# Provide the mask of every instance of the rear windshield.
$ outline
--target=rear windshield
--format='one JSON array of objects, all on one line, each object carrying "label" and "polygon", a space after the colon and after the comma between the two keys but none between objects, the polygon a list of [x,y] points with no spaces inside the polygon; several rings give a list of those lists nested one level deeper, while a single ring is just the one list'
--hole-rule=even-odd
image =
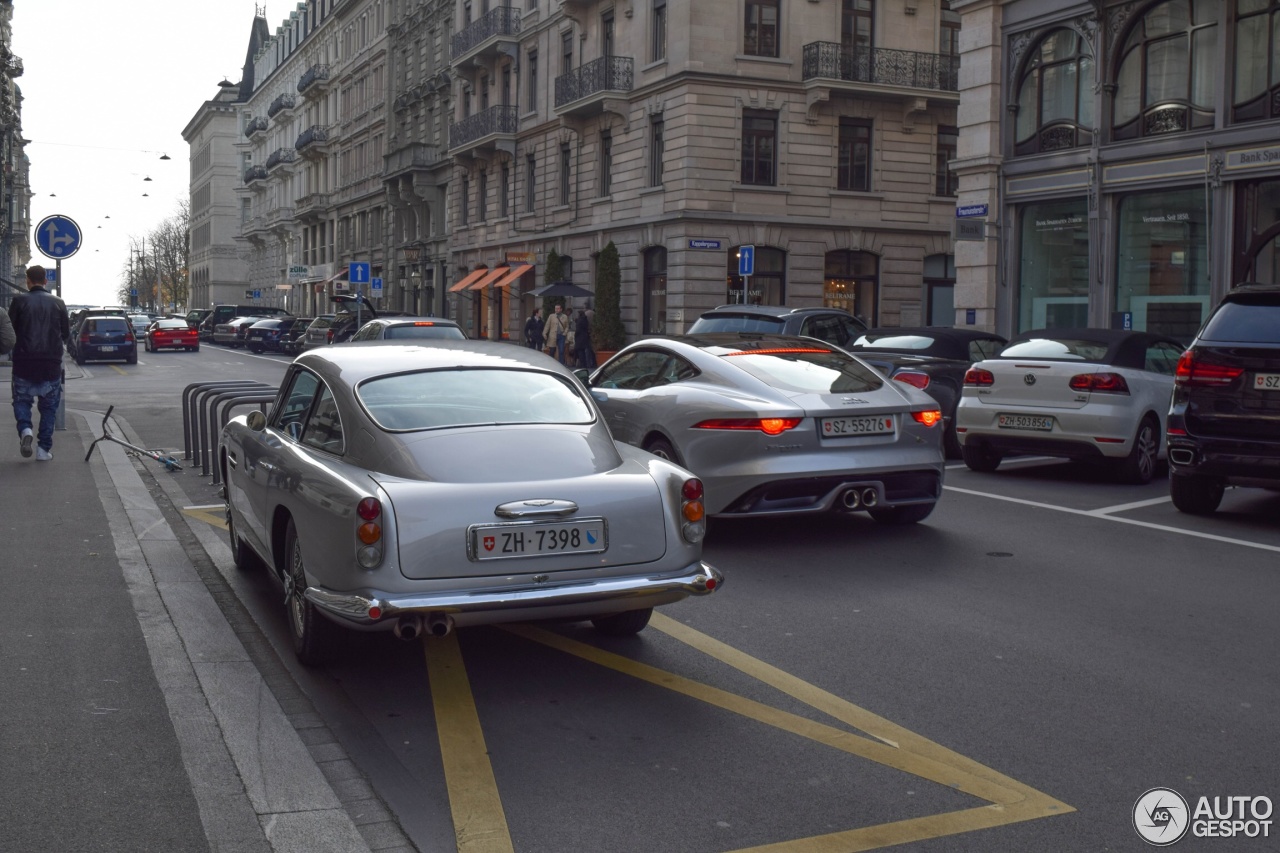
[{"label": "rear windshield", "polygon": [[900,334],[877,333],[875,334],[863,334],[851,345],[855,347],[869,347],[873,346],[878,349],[917,350],[927,350],[935,344],[936,340],[933,336]]},{"label": "rear windshield", "polygon": [[163,319],[158,321],[158,329],[181,329],[185,330],[189,329],[189,326],[185,320],[177,319]]},{"label": "rear windshield", "polygon": [[531,371],[481,368],[420,371],[370,379],[357,386],[356,393],[361,403],[378,426],[389,431],[408,431],[478,425],[539,423],[586,424],[594,420],[593,410],[570,379],[554,374]]},{"label": "rear windshield", "polygon": [[85,321],[89,330],[100,332],[121,332],[126,330],[126,320],[123,318],[98,318]]},{"label": "rear windshield", "polygon": [[1280,305],[1228,302],[1223,304],[1206,325],[1201,337],[1208,340],[1265,343],[1280,343]]},{"label": "rear windshield", "polygon": [[384,338],[389,339],[427,338],[442,339],[464,339],[465,336],[458,327],[446,325],[411,324],[389,325],[385,330]]},{"label": "rear windshield", "polygon": [[1110,346],[1104,342],[1064,338],[1035,338],[1028,340],[1011,343],[999,353],[999,358],[1030,358],[1046,360],[1105,362]]},{"label": "rear windshield", "polygon": [[689,334],[728,332],[756,332],[770,334],[782,333],[786,322],[777,318],[748,315],[719,314],[699,317],[689,329]]},{"label": "rear windshield", "polygon": [[322,329],[327,328],[332,325],[334,318],[330,317],[319,317],[314,320],[309,327],[310,328]]},{"label": "rear windshield", "polygon": [[807,393],[856,393],[873,391],[883,387],[883,381],[875,372],[847,354],[826,349],[801,347],[783,347],[774,349],[738,350],[718,353],[726,361],[774,387],[784,390]]}]

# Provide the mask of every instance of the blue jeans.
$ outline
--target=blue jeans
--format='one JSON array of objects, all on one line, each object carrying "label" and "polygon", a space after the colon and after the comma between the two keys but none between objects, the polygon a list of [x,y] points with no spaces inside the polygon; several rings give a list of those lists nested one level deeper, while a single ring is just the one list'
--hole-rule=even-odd
[{"label": "blue jeans", "polygon": [[567,335],[558,333],[556,336],[556,344],[558,361],[562,364],[566,364],[566,351]]},{"label": "blue jeans", "polygon": [[57,411],[60,403],[62,390],[60,379],[38,382],[15,377],[12,380],[12,392],[13,408],[19,435],[26,429],[32,429],[32,403],[39,397],[38,409],[40,413],[40,422],[37,439],[38,446],[47,451],[52,449]]}]

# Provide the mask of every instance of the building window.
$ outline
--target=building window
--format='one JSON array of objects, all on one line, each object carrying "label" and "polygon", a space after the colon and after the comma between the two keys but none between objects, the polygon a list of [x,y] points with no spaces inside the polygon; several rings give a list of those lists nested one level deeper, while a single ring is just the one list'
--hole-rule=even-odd
[{"label": "building window", "polygon": [[772,186],[777,183],[775,174],[777,125],[776,113],[748,110],[743,115],[741,183],[745,185],[763,185]]},{"label": "building window", "polygon": [[949,327],[955,324],[954,296],[955,278],[955,257],[949,254],[928,255],[924,261],[924,280],[927,298],[927,325]]},{"label": "building window", "polygon": [[940,125],[937,130],[935,173],[935,195],[940,196],[956,196],[958,192],[958,177],[949,165],[957,156],[958,128],[950,126]]},{"label": "building window", "polygon": [[616,31],[615,22],[615,18],[612,10],[607,10],[601,17],[601,56],[607,59],[614,57]]},{"label": "building window", "polygon": [[469,224],[470,183],[469,176],[462,176],[460,195],[460,211],[461,223],[464,227]]},{"label": "building window", "polygon": [[841,19],[841,46],[847,50],[852,49],[860,53],[874,47],[874,19],[875,15],[874,0],[842,0]]},{"label": "building window", "polygon": [[1163,334],[1185,342],[1193,339],[1210,308],[1206,206],[1204,188],[1196,187],[1131,195],[1121,199],[1118,212],[1117,268],[1115,312],[1129,314],[1133,329]]},{"label": "building window", "polygon": [[666,334],[667,276],[667,250],[663,247],[652,247],[644,251],[643,307],[642,334]]},{"label": "building window", "polygon": [[649,181],[649,186],[656,187],[663,185],[664,171],[664,121],[662,115],[654,115],[650,121]]},{"label": "building window", "polygon": [[1212,127],[1215,121],[1214,102],[1218,5],[1214,0],[1169,0],[1150,9],[1135,22],[1123,43],[1115,79],[1116,89],[1113,103],[1112,132],[1114,139],[1123,140]]},{"label": "building window", "polygon": [[560,167],[559,200],[560,206],[566,206],[570,203],[571,151],[569,144],[561,144],[560,149]]},{"label": "building window", "polygon": [[1017,109],[1015,124],[1015,153],[1020,155],[1051,151],[1090,145],[1092,141],[1093,113],[1093,60],[1086,43],[1075,31],[1063,28],[1055,30],[1045,37],[1031,53],[1019,79]]},{"label": "building window", "polygon": [[482,168],[478,173],[477,202],[478,222],[485,222],[487,219],[487,194],[488,190],[487,181],[487,170]]},{"label": "building window", "polygon": [[824,261],[824,281],[823,304],[827,307],[841,308],[858,317],[870,326],[875,326],[878,321],[878,256],[867,252],[844,250],[827,252]]},{"label": "building window", "polygon": [[573,35],[572,31],[566,31],[561,34],[562,43],[561,60],[561,74],[567,74],[573,70]]},{"label": "building window", "polygon": [[599,197],[608,197],[611,193],[612,151],[612,137],[610,131],[602,131],[600,135],[599,180],[598,191]]},{"label": "building window", "polygon": [[952,10],[949,0],[941,0],[940,29],[940,39],[939,52],[942,56],[958,58],[960,54],[959,45],[959,37],[961,25],[961,17],[959,13]]},{"label": "building window", "polygon": [[667,9],[666,0],[653,0],[651,21],[650,56],[651,61],[659,61],[666,58],[667,40]]},{"label": "building window", "polygon": [[1234,245],[1240,248],[1233,255],[1231,282],[1280,282],[1280,180],[1272,178],[1251,182],[1237,182],[1235,192],[1236,208]]},{"label": "building window", "polygon": [[745,24],[743,53],[750,56],[778,57],[779,44],[779,8],[780,0],[745,0]]},{"label": "building window", "polygon": [[1237,9],[1233,89],[1232,122],[1243,122],[1280,117],[1280,0],[1253,0],[1253,2],[1238,2]]},{"label": "building window", "polygon": [[529,111],[535,111],[538,106],[538,56],[536,50],[530,50],[527,56],[528,76],[527,106]]},{"label": "building window", "polygon": [[1020,209],[1019,284],[1018,330],[1088,326],[1089,264],[1088,214],[1087,199],[1081,198],[1027,205]]},{"label": "building window", "polygon": [[525,164],[525,212],[532,214],[535,210],[536,188],[536,155],[532,154],[527,154]]},{"label": "building window", "polygon": [[837,188],[841,190],[869,191],[871,187],[871,121],[841,117],[839,131]]},{"label": "building window", "polygon": [[500,179],[499,216],[504,218],[508,216],[510,212],[509,198],[510,200],[511,173],[510,164],[504,163],[501,168]]},{"label": "building window", "polygon": [[749,280],[749,287],[744,287],[746,280],[737,274],[739,269],[738,246],[729,249],[727,269],[728,290],[725,300],[731,304],[784,305],[786,297],[786,280],[785,276],[786,254],[783,250],[767,246],[757,246],[755,250],[754,271]]}]

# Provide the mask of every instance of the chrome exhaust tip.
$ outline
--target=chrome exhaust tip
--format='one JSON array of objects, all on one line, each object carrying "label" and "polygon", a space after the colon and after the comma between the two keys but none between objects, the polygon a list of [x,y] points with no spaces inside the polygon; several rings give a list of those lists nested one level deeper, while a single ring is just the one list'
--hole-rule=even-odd
[{"label": "chrome exhaust tip", "polygon": [[861,497],[861,501],[864,506],[868,508],[875,507],[878,503],[878,493],[874,487],[868,487],[863,490]]},{"label": "chrome exhaust tip", "polygon": [[855,510],[859,508],[861,500],[857,489],[851,488],[845,491],[841,496],[841,501],[844,508],[851,510]]},{"label": "chrome exhaust tip", "polygon": [[417,613],[402,615],[396,622],[393,630],[396,637],[402,640],[409,641],[416,639],[422,634],[422,623],[421,618]]},{"label": "chrome exhaust tip", "polygon": [[1172,448],[1168,451],[1170,459],[1177,465],[1191,466],[1195,464],[1195,451],[1185,448]]},{"label": "chrome exhaust tip", "polygon": [[427,629],[430,634],[435,637],[440,638],[447,636],[453,629],[454,625],[453,620],[450,616],[440,613],[432,613],[427,618]]}]

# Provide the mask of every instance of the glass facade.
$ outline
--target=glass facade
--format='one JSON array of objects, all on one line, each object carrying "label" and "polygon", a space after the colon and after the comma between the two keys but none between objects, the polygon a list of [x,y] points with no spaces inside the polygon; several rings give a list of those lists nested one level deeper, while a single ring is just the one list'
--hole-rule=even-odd
[{"label": "glass facade", "polygon": [[1088,270],[1089,248],[1087,199],[1081,198],[1025,205],[1020,209],[1020,250],[1018,323],[1015,331],[1043,328],[1088,326],[1089,280]]},{"label": "glass facade", "polygon": [[870,253],[858,251],[839,250],[826,253],[824,265],[824,285],[823,306],[845,309],[871,326],[878,325],[878,257]]},{"label": "glass facade", "polygon": [[786,253],[778,248],[756,245],[754,261],[754,272],[744,290],[745,279],[737,275],[739,264],[737,246],[729,250],[727,260],[727,287],[726,304],[784,305],[786,297]]},{"label": "glass facade", "polygon": [[1207,219],[1204,189],[1198,188],[1137,194],[1122,198],[1118,206],[1117,263],[1115,313],[1130,315],[1133,329],[1162,333],[1189,343],[1211,307],[1207,252]]}]

